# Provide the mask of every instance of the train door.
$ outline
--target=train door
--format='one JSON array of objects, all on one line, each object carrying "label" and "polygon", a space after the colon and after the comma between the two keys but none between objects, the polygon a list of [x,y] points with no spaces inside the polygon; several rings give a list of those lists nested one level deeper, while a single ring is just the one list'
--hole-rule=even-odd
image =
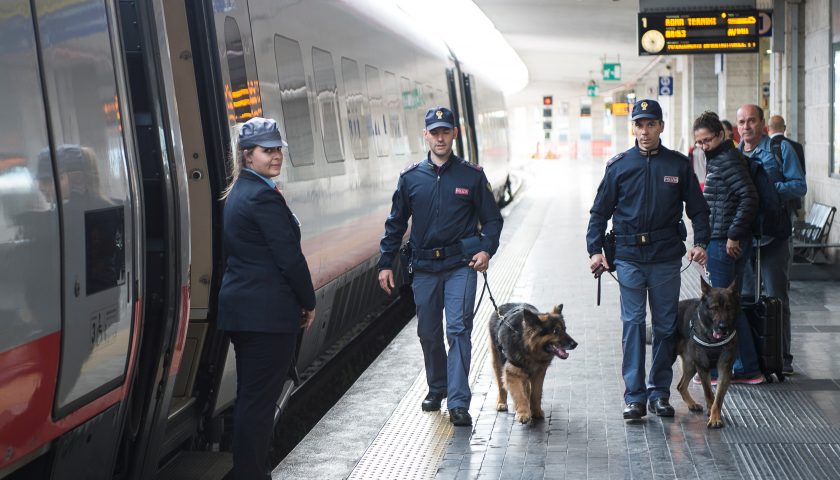
[{"label": "train door", "polygon": [[103,0],[79,1],[69,8],[65,2],[43,0],[34,2],[36,19],[41,34],[42,64],[53,164],[57,180],[57,198],[62,236],[62,327],[60,365],[54,408],[56,417],[62,417],[122,383],[128,366],[135,298],[131,288],[135,279],[133,210],[127,151],[120,111],[122,97],[114,62],[115,54],[109,28],[109,12]]},{"label": "train door", "polygon": [[480,163],[478,152],[478,144],[476,132],[476,128],[474,96],[471,74],[461,72],[462,101],[465,126],[464,127],[470,153],[470,161],[476,164]]},{"label": "train door", "polygon": [[449,103],[453,113],[458,122],[458,133],[456,137],[457,154],[469,162],[469,156],[464,147],[464,137],[463,128],[464,122],[461,116],[461,112],[458,95],[458,87],[456,81],[457,75],[455,67],[446,69],[446,74],[449,97]]}]

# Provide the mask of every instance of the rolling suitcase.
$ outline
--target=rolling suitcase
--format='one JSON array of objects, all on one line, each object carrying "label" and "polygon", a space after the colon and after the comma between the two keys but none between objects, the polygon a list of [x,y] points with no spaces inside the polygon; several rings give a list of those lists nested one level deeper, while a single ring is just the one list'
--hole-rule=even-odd
[{"label": "rolling suitcase", "polygon": [[742,308],[750,325],[758,357],[760,368],[768,383],[773,382],[773,373],[780,382],[784,382],[783,364],[782,326],[783,308],[780,298],[766,296],[761,294],[761,247],[756,247],[755,290],[755,296],[751,298],[745,297],[742,303]]}]

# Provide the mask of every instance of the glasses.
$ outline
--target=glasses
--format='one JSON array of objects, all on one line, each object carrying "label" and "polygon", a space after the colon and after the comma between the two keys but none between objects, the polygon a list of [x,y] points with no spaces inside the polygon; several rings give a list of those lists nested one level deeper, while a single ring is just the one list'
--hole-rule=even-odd
[{"label": "glasses", "polygon": [[718,137],[709,137],[711,138],[701,139],[697,139],[695,143],[695,145],[711,145],[714,141],[718,139]]}]

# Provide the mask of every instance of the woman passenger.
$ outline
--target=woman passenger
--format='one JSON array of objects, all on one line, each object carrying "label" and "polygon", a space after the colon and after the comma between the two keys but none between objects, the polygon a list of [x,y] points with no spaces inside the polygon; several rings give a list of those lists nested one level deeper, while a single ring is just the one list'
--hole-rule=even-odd
[{"label": "woman passenger", "polygon": [[283,158],[282,147],[286,146],[274,120],[256,117],[243,124],[239,134],[231,181],[223,196],[225,200],[223,221],[226,267],[219,296],[217,325],[231,338],[236,355],[237,393],[234,409],[233,478],[237,480],[270,480],[270,467],[266,464],[272,436],[275,405],[280,396],[293,359],[298,332],[311,326],[315,317],[316,300],[309,269],[301,248],[301,235],[298,221],[287,205],[283,195],[271,179],[280,175]]},{"label": "woman passenger", "polygon": [[[697,148],[702,148],[706,156],[706,174],[704,196],[710,209],[711,240],[707,249],[708,257],[706,269],[712,287],[727,288],[734,279],[740,284],[746,260],[751,246],[752,224],[759,207],[758,195],[749,173],[745,158],[726,137],[723,124],[714,112],[704,112],[694,123],[694,132]],[[732,383],[760,384],[763,380],[750,328],[745,315],[741,310],[736,326],[738,341],[738,355],[733,368]]]}]

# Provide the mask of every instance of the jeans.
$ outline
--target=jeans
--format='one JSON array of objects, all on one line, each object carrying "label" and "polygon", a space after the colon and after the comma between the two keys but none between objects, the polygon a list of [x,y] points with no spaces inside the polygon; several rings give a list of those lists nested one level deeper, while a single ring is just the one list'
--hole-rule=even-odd
[{"label": "jeans", "polygon": [[[743,251],[741,256],[736,259],[726,254],[726,239],[713,239],[709,244],[707,250],[708,258],[706,269],[711,286],[718,288],[727,288],[735,279],[738,283],[737,292],[743,285],[743,274],[747,258],[749,258],[751,251],[751,241],[740,241]],[[735,375],[741,377],[753,377],[761,373],[751,329],[745,314],[740,310],[736,325],[738,348],[738,353],[733,368]]]}]

